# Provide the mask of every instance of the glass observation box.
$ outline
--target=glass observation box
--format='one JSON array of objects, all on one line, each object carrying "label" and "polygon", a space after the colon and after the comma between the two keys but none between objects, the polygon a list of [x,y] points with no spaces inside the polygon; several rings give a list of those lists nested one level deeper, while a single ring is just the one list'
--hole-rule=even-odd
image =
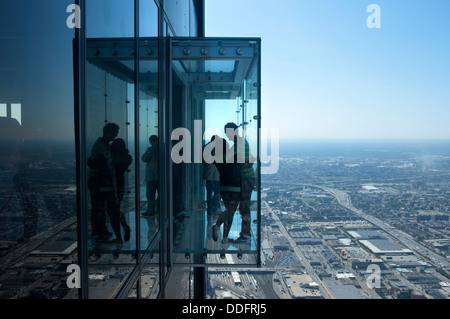
[{"label": "glass observation box", "polygon": [[[190,263],[200,265],[204,264],[255,265],[259,263],[260,231],[260,179],[259,156],[260,100],[260,43],[259,39],[172,38],[170,42],[172,117],[173,130],[172,139],[175,144],[172,153],[172,159],[180,178],[181,207],[174,206],[175,221],[179,219],[177,214],[180,210],[182,222],[173,224],[173,251],[175,264]],[[186,137],[183,130],[190,136],[190,143],[183,143]],[[191,151],[186,157],[183,147]],[[233,181],[233,174],[239,181]]]},{"label": "glass observation box", "polygon": [[183,266],[204,267],[214,265],[256,266],[260,264],[260,148],[260,38],[198,38],[118,37],[102,38],[87,38],[85,64],[85,107],[82,119],[84,141],[86,181],[86,234],[90,269],[101,269],[103,264],[131,265],[141,262],[160,264],[159,258],[164,258],[166,266]]}]

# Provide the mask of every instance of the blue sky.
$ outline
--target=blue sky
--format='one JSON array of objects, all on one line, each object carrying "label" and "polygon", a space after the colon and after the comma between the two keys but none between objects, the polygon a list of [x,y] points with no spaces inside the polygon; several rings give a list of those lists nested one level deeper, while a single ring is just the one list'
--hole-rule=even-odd
[{"label": "blue sky", "polygon": [[[269,128],[280,128],[280,138],[395,138],[450,138],[450,1],[388,0],[357,1],[353,0],[328,1],[284,0],[277,1],[261,0],[206,0],[206,36],[243,37],[262,37],[262,104],[263,126]],[[369,29],[365,23],[370,14],[366,10],[371,3],[378,4],[381,10],[381,29]]]}]

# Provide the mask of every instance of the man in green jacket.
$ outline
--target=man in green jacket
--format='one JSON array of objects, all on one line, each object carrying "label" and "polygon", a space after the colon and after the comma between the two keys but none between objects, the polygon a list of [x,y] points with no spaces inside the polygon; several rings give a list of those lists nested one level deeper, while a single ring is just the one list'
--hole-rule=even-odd
[{"label": "man in green jacket", "polygon": [[251,153],[249,144],[246,138],[238,134],[238,126],[234,123],[230,122],[225,125],[225,132],[229,140],[234,142],[232,149],[227,157],[228,159],[234,156],[235,160],[241,165],[237,166],[241,180],[241,188],[239,202],[239,209],[242,219],[242,223],[240,235],[233,243],[250,243],[251,239],[251,217],[250,208],[252,191],[254,190],[256,182],[256,174],[253,165],[255,159]]},{"label": "man in green jacket", "polygon": [[220,179],[221,187],[220,185],[221,194],[225,204],[226,209],[212,228],[213,240],[217,240],[218,232],[221,222],[224,223],[224,242],[230,241],[226,236],[230,230],[233,217],[238,205],[242,220],[240,236],[231,242],[235,243],[250,244],[251,240],[251,214],[250,209],[252,192],[255,187],[256,181],[256,174],[252,164],[255,160],[251,153],[248,141],[242,136],[238,134],[238,126],[234,123],[229,122],[225,126],[225,132],[228,139],[234,143],[226,152],[224,158],[225,160],[223,164],[217,164],[221,175]]}]

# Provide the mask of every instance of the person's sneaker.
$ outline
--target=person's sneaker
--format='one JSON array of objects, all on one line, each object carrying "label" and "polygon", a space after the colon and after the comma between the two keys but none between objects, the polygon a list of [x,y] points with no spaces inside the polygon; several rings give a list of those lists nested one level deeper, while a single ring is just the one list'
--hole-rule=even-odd
[{"label": "person's sneaker", "polygon": [[130,234],[131,230],[129,226],[126,226],[124,229],[124,241],[127,242],[130,240]]},{"label": "person's sneaker", "polygon": [[233,241],[233,243],[240,244],[249,244],[251,241],[251,237],[248,235],[240,235],[238,238]]},{"label": "person's sneaker", "polygon": [[212,228],[212,238],[215,242],[216,241],[218,240],[219,228],[217,225],[213,225]]}]

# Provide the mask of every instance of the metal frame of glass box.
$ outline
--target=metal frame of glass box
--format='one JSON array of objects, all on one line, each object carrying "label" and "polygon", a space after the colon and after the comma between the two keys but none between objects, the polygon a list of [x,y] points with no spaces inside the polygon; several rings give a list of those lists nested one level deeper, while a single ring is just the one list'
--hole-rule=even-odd
[{"label": "metal frame of glass box", "polygon": [[[116,295],[117,298],[126,298],[146,264],[159,268],[162,287],[173,266],[200,268],[212,266],[241,267],[251,267],[260,266],[261,203],[260,192],[261,179],[260,160],[261,94],[261,42],[259,38],[226,38],[170,37],[171,32],[163,32],[161,25],[163,12],[159,9],[160,29],[158,37],[139,37],[139,9],[137,0],[135,4],[134,38],[86,38],[84,12],[82,12],[81,28],[77,30],[74,45],[75,107],[77,154],[78,194],[79,263],[82,269],[90,269],[89,256],[93,254],[89,234],[87,172],[86,158],[89,154],[86,132],[90,113],[87,95],[92,86],[88,66],[93,65],[107,75],[125,83],[131,83],[129,95],[135,97],[126,103],[132,108],[130,122],[140,123],[140,95],[156,96],[158,105],[158,130],[164,140],[159,146],[161,167],[160,172],[160,209],[162,213],[158,221],[157,233],[148,241],[142,241],[141,234],[142,221],[140,217],[131,220],[135,225],[131,249],[106,249],[101,253],[112,254],[131,254],[134,259],[133,269]],[[171,184],[173,173],[169,160],[173,144],[170,138],[173,127],[173,117],[180,116],[189,129],[193,131],[192,120],[205,115],[205,100],[236,100],[239,96],[241,103],[236,112],[242,131],[251,126],[256,130],[255,152],[256,158],[256,192],[253,200],[252,215],[254,236],[251,246],[222,249],[219,244],[213,247],[206,245],[208,228],[206,214],[192,212],[190,218],[185,220],[185,234],[191,234],[177,245],[177,229],[173,222],[173,190]],[[139,216],[140,202],[143,195],[140,183],[140,163],[135,161],[131,168],[134,172],[134,193],[131,200],[135,206],[135,216]],[[183,82],[183,99],[189,99],[188,94],[197,94],[195,107],[188,102],[181,111],[176,109],[174,98],[174,82]],[[191,192],[191,207],[196,207],[200,212],[204,185]],[[89,271],[82,271],[81,298],[88,297]],[[189,169],[195,177],[197,184],[203,182],[199,179],[200,163],[193,163]],[[135,125],[129,133],[135,141],[139,141],[140,125]],[[141,146],[136,142],[132,154],[135,159],[141,156]],[[250,95],[254,112],[250,117],[245,111]],[[249,76],[249,69],[253,72],[251,83],[244,83]],[[201,110],[195,114],[189,113],[195,108]],[[86,1],[78,1],[83,9]],[[164,298],[164,289],[162,288],[160,297]]]}]

